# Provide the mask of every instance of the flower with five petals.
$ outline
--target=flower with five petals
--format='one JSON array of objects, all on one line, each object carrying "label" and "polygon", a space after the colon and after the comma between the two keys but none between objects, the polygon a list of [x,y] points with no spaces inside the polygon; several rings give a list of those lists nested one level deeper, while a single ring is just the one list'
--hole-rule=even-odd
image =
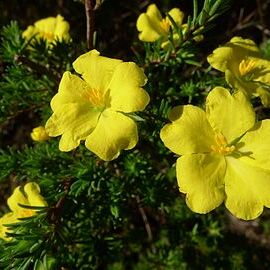
[{"label": "flower with five petals", "polygon": [[270,120],[255,122],[255,114],[249,102],[241,91],[235,92],[232,96],[227,89],[217,87],[208,94],[206,102],[206,111],[192,105],[178,106],[172,109],[168,118],[173,122],[166,125],[161,129],[161,138],[165,145],[173,152],[182,156],[177,159],[176,167],[178,184],[180,191],[186,194],[186,202],[190,209],[198,213],[207,213],[214,209],[224,202],[227,209],[237,217],[245,220],[254,219],[262,213],[264,205],[270,208]]},{"label": "flower with five petals", "polygon": [[121,150],[127,150],[133,148],[137,143],[138,139],[137,126],[134,120],[128,116],[132,113],[143,110],[149,102],[149,96],[143,88],[147,80],[141,68],[132,62],[123,62],[123,61],[100,56],[98,51],[93,50],[80,56],[73,64],[74,69],[80,76],[65,72],[60,83],[58,92],[53,98],[51,102],[53,113],[47,122],[45,127],[48,135],[53,137],[61,135],[59,146],[60,151],[69,151],[75,148],[79,145],[81,140],[85,140],[86,147],[97,155],[102,159],[107,161],[112,160],[118,157]]},{"label": "flower with five petals", "polygon": [[258,47],[252,40],[239,37],[233,37],[228,43],[214,50],[212,54],[207,59],[211,66],[220,71],[224,72],[226,81],[235,89],[240,90],[249,97],[254,96],[260,96],[263,106],[270,106],[270,61],[262,57]]}]

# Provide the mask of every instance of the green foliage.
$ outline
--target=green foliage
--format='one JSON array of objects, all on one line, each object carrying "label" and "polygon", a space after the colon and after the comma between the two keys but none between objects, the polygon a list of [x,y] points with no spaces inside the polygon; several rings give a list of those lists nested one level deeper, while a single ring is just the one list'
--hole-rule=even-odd
[{"label": "green foliage", "polygon": [[[186,30],[176,47],[172,42],[169,50],[160,50],[160,41],[153,44],[145,43],[134,48],[137,63],[141,65],[148,78],[148,82],[145,87],[151,98],[151,102],[145,111],[132,116],[137,121],[140,139],[136,148],[122,153],[119,158],[111,162],[102,162],[82,145],[72,152],[67,153],[59,151],[57,137],[43,143],[33,143],[26,140],[21,142],[21,147],[6,145],[5,140],[1,143],[0,158],[1,214],[8,212],[5,203],[15,186],[23,184],[28,181],[35,181],[40,185],[42,194],[48,203],[48,207],[40,209],[37,215],[23,219],[17,223],[8,225],[12,230],[9,234],[11,241],[0,240],[0,269],[40,270],[73,269],[145,270],[152,269],[168,270],[181,269],[253,269],[268,269],[270,260],[264,261],[267,251],[258,245],[250,245],[248,240],[231,232],[226,225],[230,219],[229,214],[221,207],[206,216],[192,213],[186,205],[184,196],[179,193],[175,175],[175,157],[164,146],[159,138],[160,129],[166,123],[169,110],[175,105],[188,104],[203,106],[206,94],[216,85],[227,86],[223,77],[210,69],[205,59],[205,53],[193,38],[208,33],[215,25],[214,20],[229,9],[229,1],[213,0],[206,0],[199,11],[197,0],[193,0],[193,15],[188,17]],[[56,92],[63,72],[72,69],[72,62],[85,51],[85,44],[71,41],[58,41],[51,47],[43,40],[33,39],[27,42],[22,37],[22,31],[15,21],[1,29],[0,61],[2,69],[0,75],[0,125],[2,133],[6,132],[8,137],[15,138],[11,126],[15,123],[20,127],[27,126],[30,131],[35,125],[44,124],[50,115],[50,101]],[[33,123],[17,120],[21,114],[33,117]],[[270,56],[269,41],[263,47],[266,56]],[[269,234],[269,222],[264,222],[264,231]],[[260,115],[269,115],[269,111],[265,110]],[[257,259],[254,264],[253,256],[255,252]]]}]

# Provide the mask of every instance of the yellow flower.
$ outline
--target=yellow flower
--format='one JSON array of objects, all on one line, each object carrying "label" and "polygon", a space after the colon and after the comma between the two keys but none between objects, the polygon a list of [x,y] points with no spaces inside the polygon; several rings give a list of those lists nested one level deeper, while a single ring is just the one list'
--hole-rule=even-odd
[{"label": "yellow flower", "polygon": [[36,38],[42,38],[46,40],[47,42],[51,43],[58,39],[59,40],[69,40],[70,36],[69,35],[69,23],[66,21],[64,19],[61,15],[57,15],[56,17],[50,17],[39,20],[35,22],[33,26],[28,26],[28,28],[22,34],[24,38],[28,40],[34,36],[36,36]]},{"label": "yellow flower", "polygon": [[[146,13],[142,13],[138,18],[137,23],[137,28],[140,33],[138,38],[142,41],[149,42],[154,42],[161,38],[163,42],[162,47],[166,47],[168,44],[167,39],[168,41],[170,28],[174,28],[168,17],[162,18],[161,14],[156,5],[152,4],[148,6]],[[173,8],[168,12],[178,26],[181,26],[184,17],[184,13],[178,8]],[[174,40],[178,40],[179,38],[178,34],[174,34]]]},{"label": "yellow flower", "polygon": [[52,98],[51,105],[53,114],[47,122],[45,127],[48,134],[53,137],[62,135],[59,145],[60,151],[69,151],[75,148],[79,145],[81,140],[85,140],[86,147],[104,160],[111,160],[117,158],[121,150],[127,150],[133,148],[136,144],[138,140],[137,128],[136,124],[127,114],[143,110],[149,102],[149,96],[141,87],[146,83],[147,79],[142,70],[134,62],[123,62],[123,61],[100,56],[98,51],[94,50],[80,56],[73,64],[74,69],[80,76],[74,75],[69,72],[65,72],[60,83],[58,93]]},{"label": "yellow flower", "polygon": [[35,128],[34,128],[31,133],[30,135],[32,139],[33,140],[38,142],[42,142],[48,140],[50,138],[46,132],[45,128],[43,126],[39,126]]},{"label": "yellow flower", "polygon": [[255,96],[260,96],[263,106],[270,106],[270,60],[264,59],[260,53],[259,49],[253,41],[248,39],[244,39],[240,37],[234,37],[226,44],[214,50],[212,54],[207,58],[210,65],[216,69],[225,73],[226,81],[235,89],[243,91],[248,97]]},{"label": "yellow flower", "polygon": [[23,191],[20,186],[14,190],[12,195],[8,198],[7,203],[11,211],[11,212],[7,213],[2,217],[0,219],[0,237],[6,240],[10,239],[6,236],[6,232],[10,232],[9,231],[5,224],[9,224],[19,222],[19,219],[32,216],[36,214],[34,210],[21,207],[19,204],[29,206],[47,206],[47,204],[43,197],[40,194],[40,190],[39,185],[33,182],[25,184]]},{"label": "yellow flower", "polygon": [[161,138],[165,145],[173,152],[179,155],[176,166],[178,183],[180,191],[186,194],[186,202],[190,209],[198,213],[206,213],[216,208],[224,201],[226,206],[233,214],[239,218],[247,220],[256,218],[262,213],[264,205],[270,208],[270,120],[265,120],[255,123],[255,114],[250,104],[243,93],[239,91],[232,95],[225,88],[217,87],[209,93],[206,102],[206,111],[191,105],[173,107],[168,117],[173,122],[164,126],[161,131]]}]

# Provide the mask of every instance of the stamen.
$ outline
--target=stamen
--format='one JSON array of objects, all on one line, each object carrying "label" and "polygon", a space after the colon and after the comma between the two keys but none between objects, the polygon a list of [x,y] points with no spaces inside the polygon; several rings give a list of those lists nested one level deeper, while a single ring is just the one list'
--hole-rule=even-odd
[{"label": "stamen", "polygon": [[254,68],[256,61],[252,59],[245,59],[241,61],[239,65],[239,71],[241,76],[243,76],[247,74],[253,69],[254,69]]},{"label": "stamen", "polygon": [[212,151],[217,153],[220,154],[224,155],[232,153],[235,149],[235,146],[228,146],[228,143],[226,139],[222,133],[216,133],[215,136],[215,145],[211,145],[211,147]]},{"label": "stamen", "polygon": [[160,23],[160,24],[162,28],[166,33],[169,32],[170,26],[169,20],[167,18],[163,18],[161,22]]},{"label": "stamen", "polygon": [[50,41],[54,40],[54,34],[49,32],[41,32],[41,36],[46,39]]},{"label": "stamen", "polygon": [[20,213],[22,217],[27,217],[32,216],[36,213],[31,209],[23,209]]},{"label": "stamen", "polygon": [[94,107],[102,107],[104,104],[104,97],[102,92],[98,90],[94,89],[90,90],[92,91],[88,91],[85,97],[87,98]]}]

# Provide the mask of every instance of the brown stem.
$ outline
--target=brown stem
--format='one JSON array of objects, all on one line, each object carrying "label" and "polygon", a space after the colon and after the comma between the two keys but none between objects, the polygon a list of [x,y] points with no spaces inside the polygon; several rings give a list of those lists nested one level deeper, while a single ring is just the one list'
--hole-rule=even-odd
[{"label": "brown stem", "polygon": [[255,16],[256,12],[256,11],[251,12],[250,14],[245,17],[243,17],[243,13],[244,13],[243,9],[241,9],[240,12],[237,24],[236,25],[233,29],[230,30],[231,33],[233,33],[241,30],[254,25],[255,24],[251,21],[254,16]]},{"label": "brown stem", "polygon": [[94,48],[93,40],[95,23],[95,9],[96,1],[94,0],[85,0],[85,4],[86,20],[86,28],[87,48],[90,50]]},{"label": "brown stem", "polygon": [[258,13],[260,21],[262,27],[263,41],[266,39],[265,31],[266,27],[265,20],[264,22],[263,9],[261,3],[261,1],[260,0],[256,0],[257,4]]},{"label": "brown stem", "polygon": [[142,206],[141,207],[141,202],[139,196],[137,195],[136,194],[135,198],[138,205],[139,211],[142,217],[145,227],[147,234],[149,243],[150,242],[152,242],[153,238],[152,231],[145,212]]}]

